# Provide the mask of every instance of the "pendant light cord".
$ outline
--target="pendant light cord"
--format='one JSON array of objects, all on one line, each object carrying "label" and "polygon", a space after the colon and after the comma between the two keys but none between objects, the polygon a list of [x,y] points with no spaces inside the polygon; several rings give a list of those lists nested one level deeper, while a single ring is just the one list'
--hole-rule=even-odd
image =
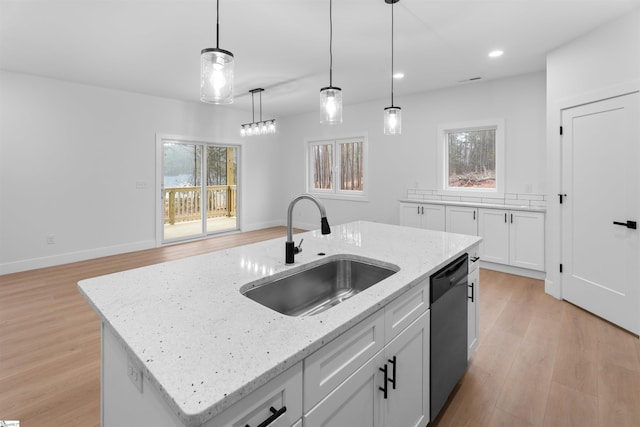
[{"label": "pendant light cord", "polygon": [[216,17],[216,49],[219,49],[219,0],[217,0]]},{"label": "pendant light cord", "polygon": [[391,106],[394,107],[394,79],[393,75],[394,71],[394,3],[391,3],[392,20],[391,31]]},{"label": "pendant light cord", "polygon": [[332,87],[332,63],[333,59],[332,54],[332,0],[330,0],[330,85],[328,86]]},{"label": "pendant light cord", "polygon": [[260,122],[264,121],[262,119],[262,91],[260,91],[260,95],[259,99],[260,105]]}]

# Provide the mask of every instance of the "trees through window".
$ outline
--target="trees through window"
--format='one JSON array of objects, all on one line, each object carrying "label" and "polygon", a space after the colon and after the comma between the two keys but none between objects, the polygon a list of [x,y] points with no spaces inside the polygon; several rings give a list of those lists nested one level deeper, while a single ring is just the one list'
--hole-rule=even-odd
[{"label": "trees through window", "polygon": [[364,138],[350,138],[346,139],[323,141],[313,141],[308,143],[308,191],[313,193],[363,197],[365,193],[366,173],[366,150]]}]

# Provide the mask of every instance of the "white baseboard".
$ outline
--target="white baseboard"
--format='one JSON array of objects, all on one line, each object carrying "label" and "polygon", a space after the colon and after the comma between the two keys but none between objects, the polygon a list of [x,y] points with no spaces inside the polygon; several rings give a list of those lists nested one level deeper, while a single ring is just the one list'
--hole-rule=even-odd
[{"label": "white baseboard", "polygon": [[86,260],[130,252],[144,250],[156,247],[156,240],[149,240],[119,245],[65,253],[44,257],[34,258],[0,264],[0,275],[48,267]]},{"label": "white baseboard", "polygon": [[485,269],[497,271],[521,276],[528,277],[540,280],[545,280],[546,276],[545,272],[516,267],[484,261],[481,259],[480,267]]}]

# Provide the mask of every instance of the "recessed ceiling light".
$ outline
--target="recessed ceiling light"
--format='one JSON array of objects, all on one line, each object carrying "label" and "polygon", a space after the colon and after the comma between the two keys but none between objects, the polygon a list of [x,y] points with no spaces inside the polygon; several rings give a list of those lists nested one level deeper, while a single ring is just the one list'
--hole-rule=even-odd
[{"label": "recessed ceiling light", "polygon": [[502,56],[504,52],[501,50],[494,50],[487,55],[492,58],[496,58]]},{"label": "recessed ceiling light", "polygon": [[397,79],[401,79],[404,78],[404,73],[400,72],[396,72],[398,73],[393,74],[393,78]]}]

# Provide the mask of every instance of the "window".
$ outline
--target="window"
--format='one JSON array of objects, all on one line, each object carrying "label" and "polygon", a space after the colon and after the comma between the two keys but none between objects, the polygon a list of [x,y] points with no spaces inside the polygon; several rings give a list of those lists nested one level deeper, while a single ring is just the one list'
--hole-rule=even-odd
[{"label": "window", "polygon": [[307,191],[314,194],[330,197],[345,198],[354,198],[361,199],[366,198],[367,177],[366,172],[366,138],[358,137],[333,140],[315,141],[308,141]]},{"label": "window", "polygon": [[462,192],[485,192],[499,194],[503,193],[504,183],[504,120],[492,120],[452,124],[439,126],[438,134],[440,138],[439,148],[439,188],[445,192],[457,193]]}]

